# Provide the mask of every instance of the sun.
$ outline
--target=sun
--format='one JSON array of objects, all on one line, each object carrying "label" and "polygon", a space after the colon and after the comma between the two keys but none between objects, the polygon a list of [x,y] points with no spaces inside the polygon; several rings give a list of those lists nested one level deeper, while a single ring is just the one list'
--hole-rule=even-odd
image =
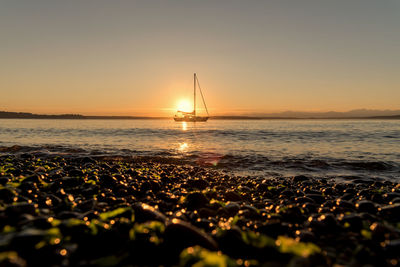
[{"label": "sun", "polygon": [[193,108],[190,102],[186,99],[183,99],[179,101],[177,107],[179,112],[180,111],[186,112],[190,112],[194,109]]}]

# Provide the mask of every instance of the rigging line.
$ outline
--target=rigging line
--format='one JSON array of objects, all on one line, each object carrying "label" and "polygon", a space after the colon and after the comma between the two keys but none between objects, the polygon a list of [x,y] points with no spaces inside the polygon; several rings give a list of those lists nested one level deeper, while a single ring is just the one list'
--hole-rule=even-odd
[{"label": "rigging line", "polygon": [[205,102],[203,94],[201,88],[200,84],[196,75],[196,79],[198,86],[199,87],[203,102],[204,105],[208,116],[209,116],[208,110]]}]

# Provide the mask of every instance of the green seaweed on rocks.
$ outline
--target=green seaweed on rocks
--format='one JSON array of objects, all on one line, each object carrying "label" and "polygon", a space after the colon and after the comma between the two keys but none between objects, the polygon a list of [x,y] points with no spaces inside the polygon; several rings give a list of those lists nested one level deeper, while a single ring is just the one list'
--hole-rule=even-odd
[{"label": "green seaweed on rocks", "polygon": [[320,253],[321,249],[316,245],[312,243],[307,242],[309,243],[300,242],[292,238],[287,237],[283,236],[279,236],[275,243],[278,247],[280,252],[285,253],[290,253],[299,256],[304,257],[308,257],[313,254]]},{"label": "green seaweed on rocks", "polygon": [[238,266],[234,260],[218,251],[219,252],[213,252],[203,248],[199,246],[190,247],[183,250],[180,256],[180,266],[185,267],[191,266],[196,267],[231,267]]},{"label": "green seaweed on rocks", "polygon": [[121,207],[114,210],[106,212],[100,214],[99,217],[102,221],[108,221],[111,219],[118,218],[122,217],[130,219],[132,221],[136,220],[135,219],[133,210],[129,207]]},{"label": "green seaweed on rocks", "polygon": [[129,235],[131,240],[135,240],[139,238],[143,238],[145,235],[149,242],[156,244],[154,245],[157,245],[161,244],[163,240],[162,237],[165,230],[165,225],[162,223],[158,221],[150,221],[150,222],[138,224],[138,223],[134,224],[133,228],[130,230]]}]

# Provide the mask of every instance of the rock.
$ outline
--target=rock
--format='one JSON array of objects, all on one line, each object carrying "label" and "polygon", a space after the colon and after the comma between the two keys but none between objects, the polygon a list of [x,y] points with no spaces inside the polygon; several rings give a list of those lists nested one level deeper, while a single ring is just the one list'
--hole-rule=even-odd
[{"label": "rock", "polygon": [[383,225],[385,224],[378,222],[374,222],[370,227],[372,239],[378,242],[381,242],[386,240],[387,239],[398,238],[399,236],[395,229],[389,226]]},{"label": "rock", "polygon": [[325,200],[325,197],[320,194],[306,194],[306,197],[309,198],[313,199],[316,203],[322,204]]},{"label": "rock", "polygon": [[336,205],[339,207],[344,209],[345,210],[351,211],[354,210],[355,207],[354,204],[349,201],[341,199],[337,199],[336,201]]},{"label": "rock", "polygon": [[218,209],[202,208],[201,207],[198,211],[199,217],[204,218],[212,217],[215,216],[218,210]]},{"label": "rock", "polygon": [[5,267],[26,267],[27,265],[26,261],[24,259],[20,258],[16,252],[12,251],[10,252],[5,252],[1,253],[0,262],[0,266]]},{"label": "rock", "polygon": [[150,183],[150,187],[153,192],[158,192],[161,188],[160,184],[156,181],[155,180],[151,180]]},{"label": "rock", "polygon": [[341,219],[341,221],[343,225],[347,223],[350,230],[358,232],[362,229],[363,225],[363,220],[360,215],[354,213],[352,214],[344,215]]},{"label": "rock", "polygon": [[17,203],[12,205],[8,205],[5,210],[6,214],[9,216],[18,216],[24,214],[28,214],[33,215],[36,213],[34,204],[29,203],[25,202],[26,203],[22,202],[21,203]]},{"label": "rock", "polygon": [[299,223],[303,222],[306,218],[304,216],[300,207],[293,205],[288,205],[288,206],[276,208],[276,212],[280,214],[281,215],[283,220],[287,222],[294,222]]},{"label": "rock", "polygon": [[257,191],[260,192],[264,192],[268,190],[269,185],[266,183],[264,182],[257,185]]},{"label": "rock", "polygon": [[384,250],[387,257],[388,256],[390,258],[397,258],[399,257],[400,245],[400,239],[396,239],[398,240],[392,240],[387,244],[386,245]]},{"label": "rock", "polygon": [[43,240],[47,233],[43,230],[29,228],[17,233],[12,239],[10,243],[10,248],[14,249],[19,252],[20,251],[32,250],[36,244]]},{"label": "rock", "polygon": [[209,182],[207,180],[203,179],[190,179],[186,182],[189,188],[190,188],[202,190],[207,188],[208,186],[209,188]]},{"label": "rock", "polygon": [[203,207],[209,203],[209,201],[207,197],[202,193],[198,192],[194,192],[189,194],[188,194],[185,200],[185,203],[189,210],[190,209],[197,209]]},{"label": "rock", "polygon": [[294,192],[290,190],[286,189],[284,190],[280,193],[279,198],[288,198],[294,195]]},{"label": "rock", "polygon": [[14,197],[16,197],[16,192],[13,190],[9,188],[1,188],[0,191],[0,201],[4,201],[3,202],[8,204],[13,202]]},{"label": "rock", "polygon": [[248,205],[244,205],[239,212],[239,214],[247,219],[255,219],[260,217],[259,212],[255,207]]},{"label": "rock", "polygon": [[315,234],[317,236],[328,233],[336,233],[339,228],[338,229],[338,224],[335,217],[331,214],[330,213],[326,213],[314,218],[311,220],[309,219],[308,225],[312,230]]},{"label": "rock", "polygon": [[112,176],[108,175],[101,175],[99,178],[99,182],[104,186],[111,187],[115,186],[118,182],[116,178]]},{"label": "rock", "polygon": [[400,203],[400,197],[395,197],[397,198],[393,198],[390,202],[390,204],[393,204]]},{"label": "rock", "polygon": [[279,236],[280,235],[286,235],[289,230],[288,226],[280,221],[278,220],[273,220],[266,223],[265,223],[258,227],[258,231],[261,233],[275,238]]},{"label": "rock", "polygon": [[400,203],[396,203],[398,204],[388,205],[381,208],[380,213],[387,219],[391,221],[399,221],[400,219]]},{"label": "rock", "polygon": [[89,199],[89,200],[82,201],[82,202],[77,204],[77,206],[80,210],[85,211],[89,211],[93,209],[94,209],[94,208],[97,203],[97,201],[93,199]]},{"label": "rock", "polygon": [[80,218],[81,216],[81,214],[76,212],[68,211],[63,211],[59,213],[58,213],[56,217],[59,219],[63,220],[73,218]]},{"label": "rock", "polygon": [[32,225],[36,228],[41,229],[43,230],[48,229],[52,227],[52,225],[49,221],[47,217],[36,217],[31,221]]},{"label": "rock", "polygon": [[93,158],[89,157],[84,157],[80,159],[83,164],[92,163],[92,164],[96,164],[96,162]]},{"label": "rock", "polygon": [[242,199],[241,195],[234,191],[230,191],[226,192],[224,196],[225,198],[225,200],[230,201],[241,201]]},{"label": "rock", "polygon": [[359,212],[364,212],[374,214],[376,214],[377,210],[377,208],[374,202],[367,200],[363,200],[358,202],[357,202],[355,206]]},{"label": "rock", "polygon": [[164,232],[165,236],[165,241],[171,249],[172,247],[173,250],[180,251],[184,248],[192,246],[198,245],[205,248],[209,250],[215,251],[219,248],[217,244],[211,237],[204,233],[194,226],[184,221],[175,218],[168,222]]},{"label": "rock", "polygon": [[232,217],[236,215],[238,212],[240,208],[239,204],[235,202],[229,202],[224,206],[226,207],[224,207],[228,215]]},{"label": "rock", "polygon": [[0,177],[0,185],[4,185],[3,186],[9,182],[11,180],[7,177],[5,176],[1,176],[3,177]]},{"label": "rock", "polygon": [[307,197],[296,197],[295,200],[296,203],[315,203],[314,199]]},{"label": "rock", "polygon": [[310,242],[314,243],[316,240],[315,234],[311,232],[306,230],[302,230],[298,236],[301,242]]},{"label": "rock", "polygon": [[293,182],[296,183],[304,181],[308,181],[310,178],[304,175],[297,175],[299,176],[294,176],[292,179]]},{"label": "rock", "polygon": [[39,184],[42,183],[42,179],[41,175],[37,174],[33,175],[32,175],[25,178],[21,181],[21,184],[28,183],[35,183]]},{"label": "rock", "polygon": [[77,168],[73,168],[69,170],[68,169],[68,174],[72,177],[82,177],[84,175],[82,170],[81,170]]},{"label": "rock", "polygon": [[391,201],[395,198],[400,198],[400,193],[395,192],[391,192],[391,193],[384,194],[383,197],[387,202]]},{"label": "rock", "polygon": [[[222,251],[223,251],[229,255],[234,255],[235,257],[242,258],[248,257],[254,259],[261,256],[269,258],[270,256],[267,250],[262,250],[245,242],[243,237],[245,233],[241,231],[238,227],[231,227],[233,228],[223,231],[218,237],[218,242]],[[277,251],[272,250],[273,253]],[[273,266],[275,265],[270,265]]]},{"label": "rock", "polygon": [[81,178],[75,177],[63,177],[61,180],[63,186],[69,188],[78,186],[83,184],[84,182],[85,181]]},{"label": "rock", "polygon": [[322,190],[322,194],[323,193],[327,196],[334,194],[334,192],[333,188],[329,187],[325,188]]},{"label": "rock", "polygon": [[313,213],[317,212],[317,211],[320,206],[315,203],[312,203],[309,202],[305,203],[301,206],[302,208],[306,213],[307,214]]},{"label": "rock", "polygon": [[165,223],[166,219],[166,218],[163,214],[159,212],[153,207],[149,205],[142,203],[140,203],[133,206],[135,217],[135,221],[140,222],[154,221],[159,221]]}]

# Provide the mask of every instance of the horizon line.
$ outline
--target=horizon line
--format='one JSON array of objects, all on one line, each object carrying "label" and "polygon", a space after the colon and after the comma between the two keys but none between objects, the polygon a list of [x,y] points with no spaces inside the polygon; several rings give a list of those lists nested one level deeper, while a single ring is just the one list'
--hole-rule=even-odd
[{"label": "horizon line", "polygon": [[[382,115],[352,115],[351,112],[356,110],[342,112],[328,111],[330,112],[302,112],[288,111],[277,113],[271,113],[276,115],[267,114],[263,115],[262,114],[256,115],[221,115],[209,116],[210,119],[243,120],[257,120],[280,119],[400,119],[400,110],[390,110],[393,112],[398,112],[398,114]],[[26,112],[16,112],[0,111],[0,119],[124,119],[128,120],[141,119],[171,119],[171,116],[143,116],[121,115],[93,115],[71,114],[66,113],[64,114],[38,114]],[[284,113],[303,113],[304,116],[283,116]],[[337,113],[343,116],[323,116],[332,113]],[[304,114],[309,114],[318,115],[320,116],[305,116]],[[282,116],[277,115],[282,113]]]}]

